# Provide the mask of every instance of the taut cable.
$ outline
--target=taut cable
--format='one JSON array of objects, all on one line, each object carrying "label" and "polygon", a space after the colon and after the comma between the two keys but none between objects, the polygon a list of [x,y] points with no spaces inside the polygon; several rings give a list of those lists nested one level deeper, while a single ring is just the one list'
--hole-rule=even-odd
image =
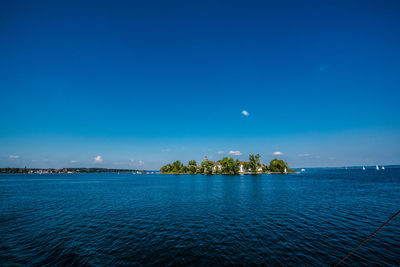
[{"label": "taut cable", "polygon": [[337,263],[334,266],[336,267],[340,265],[351,255],[365,243],[378,232],[392,220],[398,215],[400,214],[400,210],[395,214],[387,221],[373,233],[356,247]]}]

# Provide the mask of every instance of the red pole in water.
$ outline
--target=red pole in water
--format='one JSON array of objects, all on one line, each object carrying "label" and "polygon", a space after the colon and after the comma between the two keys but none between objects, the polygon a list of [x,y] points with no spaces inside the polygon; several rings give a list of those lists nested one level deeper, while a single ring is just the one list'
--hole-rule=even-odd
[{"label": "red pole in water", "polygon": [[398,215],[400,214],[400,210],[395,214],[387,221],[373,233],[350,252],[342,259],[337,263],[334,266],[336,267],[343,263],[348,257],[352,254],[365,243],[378,232],[392,220]]}]

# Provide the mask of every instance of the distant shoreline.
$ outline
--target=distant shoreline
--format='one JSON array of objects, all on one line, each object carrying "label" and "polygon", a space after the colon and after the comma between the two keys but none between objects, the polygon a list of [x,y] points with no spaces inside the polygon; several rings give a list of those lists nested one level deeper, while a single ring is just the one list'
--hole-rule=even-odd
[{"label": "distant shoreline", "polygon": [[54,168],[0,168],[0,174],[54,174],[69,173],[67,174],[76,173],[121,173],[126,172],[124,173],[131,172],[137,174],[152,172],[157,172],[155,171],[150,171],[134,169],[118,169],[96,168],[62,168],[58,169]]}]

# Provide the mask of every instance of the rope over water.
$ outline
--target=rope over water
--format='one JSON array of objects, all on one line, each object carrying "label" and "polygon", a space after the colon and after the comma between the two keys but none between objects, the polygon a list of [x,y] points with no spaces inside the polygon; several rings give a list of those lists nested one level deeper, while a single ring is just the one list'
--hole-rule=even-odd
[{"label": "rope over water", "polygon": [[400,210],[396,213],[387,221],[367,238],[362,242],[355,248],[351,251],[343,258],[337,263],[334,266],[336,267],[340,265],[351,255],[358,249],[363,245],[372,237],[378,232],[392,220],[398,215],[400,214]]}]

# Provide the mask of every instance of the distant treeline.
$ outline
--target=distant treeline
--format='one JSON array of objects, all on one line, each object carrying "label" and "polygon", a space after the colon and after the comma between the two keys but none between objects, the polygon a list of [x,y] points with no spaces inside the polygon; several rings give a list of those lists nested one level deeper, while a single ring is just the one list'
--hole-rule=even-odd
[{"label": "distant treeline", "polygon": [[235,160],[230,157],[225,157],[222,159],[215,162],[214,161],[210,161],[205,157],[204,161],[198,166],[195,160],[190,160],[186,166],[179,161],[176,161],[170,164],[164,165],[160,170],[162,173],[169,174],[222,174],[233,175],[243,173],[249,174],[268,173],[273,173],[296,172],[290,169],[287,163],[282,160],[275,158],[267,165],[261,163],[259,154],[255,155],[249,155],[249,162],[241,162],[237,159]]},{"label": "distant treeline", "polygon": [[[136,172],[139,170],[127,169],[118,169],[96,168],[65,168],[59,169],[49,168],[45,169],[35,168],[0,168],[0,173],[36,173],[40,172],[43,173],[66,173],[70,172],[77,173],[91,173],[112,172]],[[146,171],[141,171],[142,173]]]}]

